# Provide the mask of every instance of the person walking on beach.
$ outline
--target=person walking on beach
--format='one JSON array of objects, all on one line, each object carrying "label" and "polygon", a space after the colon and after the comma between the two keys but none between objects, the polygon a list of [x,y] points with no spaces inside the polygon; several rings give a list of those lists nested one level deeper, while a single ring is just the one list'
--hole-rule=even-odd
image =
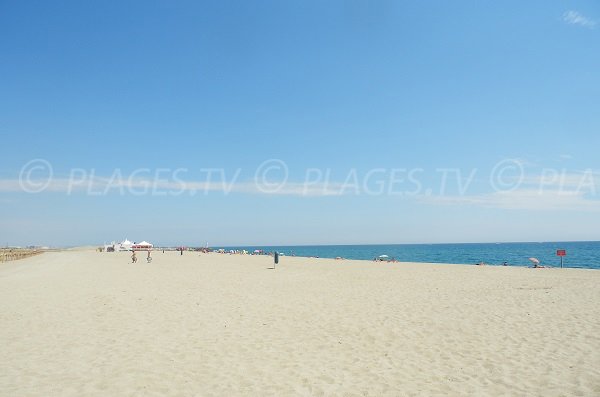
[{"label": "person walking on beach", "polygon": [[132,258],[132,263],[136,263],[137,262],[137,258],[135,250],[133,250],[131,258]]},{"label": "person walking on beach", "polygon": [[276,250],[274,253],[274,269],[276,264],[277,265],[279,262],[279,254]]},{"label": "person walking on beach", "polygon": [[151,263],[152,261],[151,252],[152,251],[148,250],[147,255],[147,263]]}]

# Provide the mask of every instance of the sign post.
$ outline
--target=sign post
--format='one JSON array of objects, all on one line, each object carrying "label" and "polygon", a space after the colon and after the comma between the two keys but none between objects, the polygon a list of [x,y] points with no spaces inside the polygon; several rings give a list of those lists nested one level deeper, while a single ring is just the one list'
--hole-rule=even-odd
[{"label": "sign post", "polygon": [[560,257],[561,263],[561,268],[563,268],[563,257],[566,256],[566,250],[562,249],[558,249],[560,250],[557,250],[556,255]]}]

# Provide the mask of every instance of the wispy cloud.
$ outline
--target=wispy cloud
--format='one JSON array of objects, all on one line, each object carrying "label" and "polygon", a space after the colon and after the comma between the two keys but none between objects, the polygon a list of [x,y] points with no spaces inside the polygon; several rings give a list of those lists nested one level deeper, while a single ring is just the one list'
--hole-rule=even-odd
[{"label": "wispy cloud", "polygon": [[554,189],[562,191],[583,191],[595,195],[600,192],[600,173],[592,170],[588,170],[580,172],[565,172],[560,170],[550,169],[545,169],[540,175],[530,175],[524,176],[521,180],[521,186],[532,189],[536,188],[540,190]]},{"label": "wispy cloud", "polygon": [[598,22],[585,16],[578,12],[573,10],[568,10],[563,15],[563,21],[570,24],[577,25],[591,29],[595,28]]},{"label": "wispy cloud", "polygon": [[598,196],[600,184],[600,173],[590,170],[568,173],[549,169],[545,169],[541,174],[521,176],[517,189],[476,194],[429,196],[421,197],[423,201],[433,204],[446,205],[465,205],[510,210],[522,210],[543,211],[558,210],[600,212],[600,200]]},{"label": "wispy cloud", "polygon": [[[569,171],[565,169],[543,168],[534,173],[526,172],[522,167],[515,176],[493,171],[489,176],[487,184],[483,178],[471,188],[471,182],[477,170],[469,173],[469,178],[456,178],[457,189],[446,190],[446,186],[454,182],[446,173],[437,186],[429,185],[417,177],[409,184],[403,184],[405,180],[392,177],[396,174],[386,174],[384,169],[375,169],[381,173],[368,172],[360,178],[356,172],[350,173],[343,182],[327,178],[313,181],[308,177],[304,180],[287,181],[287,177],[278,182],[268,181],[260,178],[239,180],[237,172],[233,178],[218,180],[180,180],[176,171],[167,178],[138,177],[134,172],[127,178],[119,171],[109,177],[82,173],[81,178],[73,172],[69,178],[51,176],[47,179],[0,179],[0,193],[32,193],[51,192],[71,194],[86,194],[90,196],[115,195],[147,195],[166,196],[222,194],[246,194],[307,197],[344,196],[350,195],[423,197],[434,204],[471,204],[491,207],[544,209],[549,208],[588,208],[600,205],[600,174],[598,170]],[[369,175],[378,177],[369,180]]]},{"label": "wispy cloud", "polygon": [[425,200],[431,203],[445,205],[464,205],[511,210],[552,211],[560,210],[573,211],[600,212],[600,200],[588,199],[584,191],[571,191],[549,190],[541,191],[538,189],[520,189],[518,190],[477,195],[451,196],[426,197]]},{"label": "wispy cloud", "polygon": [[[225,194],[234,193],[269,195],[314,197],[327,196],[338,196],[348,193],[341,183],[313,183],[287,182],[275,186],[267,184],[248,181],[228,181],[214,182],[192,181],[178,181],[143,179],[112,178],[95,176],[85,180],[75,180],[67,178],[54,178],[50,181],[40,180],[31,180],[27,183],[33,186],[44,186],[43,191],[68,194],[77,193],[82,193],[96,196],[114,193],[121,194],[144,195],[171,195],[175,196],[183,194],[201,195],[213,192]],[[2,179],[0,183],[0,193],[13,193],[26,191],[21,181],[17,179]]]}]

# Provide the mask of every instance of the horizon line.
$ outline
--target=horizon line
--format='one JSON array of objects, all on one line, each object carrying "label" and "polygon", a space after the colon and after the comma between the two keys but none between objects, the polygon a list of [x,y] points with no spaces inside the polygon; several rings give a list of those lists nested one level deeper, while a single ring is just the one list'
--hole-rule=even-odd
[{"label": "horizon line", "polygon": [[[311,244],[235,244],[209,245],[209,248],[223,247],[224,248],[236,248],[259,247],[263,246],[268,247],[308,247],[331,246],[373,246],[396,245],[456,245],[479,244],[529,244],[558,243],[595,243],[600,242],[600,240],[547,240],[545,241],[495,241],[473,242],[436,242],[428,243],[424,242],[406,243],[341,243],[323,244],[319,243]],[[8,245],[1,248],[30,247],[40,247],[45,246],[51,248],[66,249],[75,248],[96,247],[105,244],[66,245],[39,245],[35,244],[15,245]],[[169,245],[154,244],[154,247],[176,247],[185,246],[191,248],[205,248],[205,244],[198,245],[180,244]]]}]

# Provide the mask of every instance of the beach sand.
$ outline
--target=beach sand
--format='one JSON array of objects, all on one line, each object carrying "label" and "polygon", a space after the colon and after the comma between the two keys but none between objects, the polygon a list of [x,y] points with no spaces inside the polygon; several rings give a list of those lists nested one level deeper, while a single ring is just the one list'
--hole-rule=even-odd
[{"label": "beach sand", "polygon": [[129,253],[101,253],[90,251],[50,252],[0,266],[0,396],[400,396],[600,396],[600,270],[520,268],[479,266],[388,263],[283,257],[274,271],[271,257],[167,252],[155,252],[150,265],[142,252],[136,265],[130,263]]}]

